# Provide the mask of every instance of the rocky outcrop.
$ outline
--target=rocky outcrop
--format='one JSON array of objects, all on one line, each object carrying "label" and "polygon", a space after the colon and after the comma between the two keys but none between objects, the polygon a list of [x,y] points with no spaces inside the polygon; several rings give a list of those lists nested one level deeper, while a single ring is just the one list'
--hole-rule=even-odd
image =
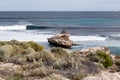
[{"label": "rocky outcrop", "polygon": [[102,47],[104,46],[100,47],[92,47],[85,49],[80,50],[80,52],[87,53],[96,53],[97,51],[101,51],[107,53],[105,54],[110,54],[110,49],[106,47]]},{"label": "rocky outcrop", "polygon": [[104,71],[103,70],[99,76],[88,76],[82,79],[83,80],[120,80],[120,74],[116,72],[117,73],[112,73],[105,71],[107,72]]},{"label": "rocky outcrop", "polygon": [[10,79],[10,77],[12,77],[19,71],[21,71],[21,66],[19,65],[17,65],[13,63],[8,63],[0,62],[0,80],[9,80],[7,79],[11,80],[15,80],[14,79]]},{"label": "rocky outcrop", "polygon": [[69,35],[66,31],[62,31],[61,33],[54,36],[50,38],[48,38],[48,42],[53,45],[56,46],[60,47],[69,48],[72,46],[73,42],[73,41],[69,39]]}]

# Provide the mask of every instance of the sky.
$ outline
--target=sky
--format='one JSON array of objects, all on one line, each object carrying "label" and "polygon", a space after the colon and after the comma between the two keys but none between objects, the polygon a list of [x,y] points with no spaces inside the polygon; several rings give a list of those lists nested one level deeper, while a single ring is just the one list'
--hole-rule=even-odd
[{"label": "sky", "polygon": [[120,0],[0,0],[0,11],[120,11]]}]

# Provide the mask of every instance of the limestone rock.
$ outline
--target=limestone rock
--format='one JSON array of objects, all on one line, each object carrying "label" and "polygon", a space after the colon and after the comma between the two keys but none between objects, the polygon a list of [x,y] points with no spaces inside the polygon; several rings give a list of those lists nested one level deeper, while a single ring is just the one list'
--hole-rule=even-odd
[{"label": "limestone rock", "polygon": [[89,53],[87,54],[92,53],[96,53],[97,51],[101,51],[107,53],[105,54],[110,54],[110,49],[106,47],[102,47],[104,46],[100,47],[92,47],[85,49],[80,50],[81,53]]},{"label": "limestone rock", "polygon": [[72,46],[73,42],[73,41],[69,39],[69,34],[67,32],[63,31],[62,30],[61,34],[58,34],[50,38],[48,38],[48,42],[53,45],[56,46],[60,47],[69,48]]},{"label": "limestone rock", "polygon": [[98,76],[88,76],[82,79],[83,80],[120,80],[120,74],[116,72],[117,73],[112,73],[105,71],[101,72],[102,73]]}]

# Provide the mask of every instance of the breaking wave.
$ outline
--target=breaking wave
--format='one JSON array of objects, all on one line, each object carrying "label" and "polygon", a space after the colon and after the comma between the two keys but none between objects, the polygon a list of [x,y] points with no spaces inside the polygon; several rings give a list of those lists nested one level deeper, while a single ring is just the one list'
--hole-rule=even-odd
[{"label": "breaking wave", "polygon": [[70,39],[74,41],[102,41],[106,40],[106,37],[93,36],[71,36]]},{"label": "breaking wave", "polygon": [[25,30],[26,28],[26,26],[24,25],[14,25],[12,26],[0,26],[0,30]]},{"label": "breaking wave", "polygon": [[[24,31],[26,32],[22,31],[23,32],[15,31],[2,31],[1,29],[0,34],[1,37],[0,40],[10,40],[14,39],[22,41],[27,41],[32,40],[40,42],[47,42],[47,38],[49,38],[54,35],[50,34],[47,33],[49,32],[43,33],[41,32],[43,31],[39,32],[35,32],[31,31],[33,32],[29,31],[31,32],[27,31],[28,32]],[[106,37],[92,36],[71,36],[70,39],[74,41],[102,41],[106,40]],[[4,32],[4,37],[3,35]]]},{"label": "breaking wave", "polygon": [[120,40],[120,35],[118,34],[114,35],[112,35],[108,36],[107,40]]}]

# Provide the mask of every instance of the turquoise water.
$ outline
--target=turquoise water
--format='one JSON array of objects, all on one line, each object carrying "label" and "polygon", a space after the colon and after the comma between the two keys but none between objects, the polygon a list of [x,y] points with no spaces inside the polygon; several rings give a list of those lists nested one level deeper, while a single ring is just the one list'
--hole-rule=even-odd
[{"label": "turquoise water", "polygon": [[76,25],[81,26],[79,25],[90,26],[97,26],[95,27],[102,25],[103,26],[107,26],[105,25],[109,26],[116,25],[120,25],[120,19],[112,19],[98,18],[83,18],[79,19],[41,19],[43,20],[39,19],[40,22],[46,23],[57,24],[61,24],[72,25]]}]

